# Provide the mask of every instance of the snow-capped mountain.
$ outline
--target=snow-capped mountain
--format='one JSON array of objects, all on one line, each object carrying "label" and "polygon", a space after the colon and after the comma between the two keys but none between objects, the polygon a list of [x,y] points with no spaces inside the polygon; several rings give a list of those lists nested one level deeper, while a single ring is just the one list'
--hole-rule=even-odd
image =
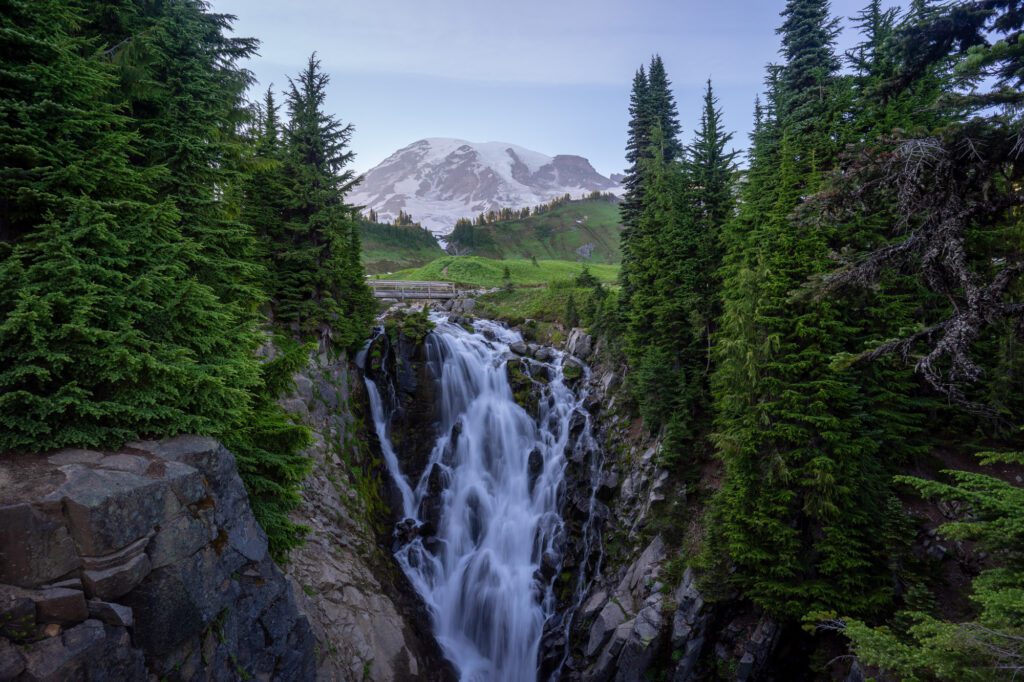
[{"label": "snow-capped mountain", "polygon": [[570,155],[549,156],[515,145],[499,142],[475,143],[451,138],[428,138],[413,143],[397,151],[368,172],[363,181],[346,200],[350,203],[374,209],[382,221],[394,220],[401,209],[439,236],[450,233],[457,219],[503,208],[532,207],[568,193],[576,197],[596,191],[620,192],[620,185],[598,173],[584,157]]}]

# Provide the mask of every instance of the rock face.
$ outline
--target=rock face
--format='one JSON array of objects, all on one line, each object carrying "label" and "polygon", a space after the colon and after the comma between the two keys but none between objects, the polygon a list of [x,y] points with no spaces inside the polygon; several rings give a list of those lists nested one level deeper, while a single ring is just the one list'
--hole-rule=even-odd
[{"label": "rock face", "polygon": [[0,459],[0,635],[0,680],[132,680],[141,679],[196,680],[241,678],[304,680],[314,679],[314,641],[307,618],[299,612],[287,581],[268,555],[266,536],[255,520],[231,453],[213,439],[181,437],[158,442],[135,442],[116,453],[68,449],[46,456],[23,456]]},{"label": "rock face", "polygon": [[599,174],[584,157],[569,155],[548,156],[518,146],[500,142],[478,143],[446,138],[428,138],[413,143],[397,151],[368,172],[351,198],[352,202],[375,210],[382,220],[393,220],[402,211],[410,213],[425,227],[438,234],[450,234],[457,219],[504,208],[532,207],[568,193],[577,198],[595,191],[620,191],[617,183]]},{"label": "rock face", "polygon": [[374,461],[372,421],[356,417],[369,413],[362,381],[343,358],[333,360],[324,355],[314,357],[307,368],[296,376],[296,394],[282,402],[313,430],[315,443],[306,454],[314,460],[314,470],[304,483],[302,504],[293,518],[310,529],[304,545],[292,551],[286,568],[295,598],[309,618],[317,644],[316,666],[318,679],[336,681],[453,680],[457,677],[432,637],[428,613],[388,550],[390,521],[380,501],[389,479]]},{"label": "rock face", "polygon": [[[726,599],[712,606],[703,599],[694,572],[687,568],[679,578],[668,579],[669,561],[680,556],[680,548],[667,545],[660,534],[652,531],[668,514],[685,515],[686,491],[659,458],[660,443],[620,408],[619,390],[623,383],[623,369],[605,363],[603,349],[580,329],[570,330],[565,350],[589,362],[587,409],[597,429],[596,437],[604,446],[600,471],[591,471],[589,458],[569,459],[567,497],[563,515],[570,530],[569,548],[601,544],[601,574],[568,608],[563,618],[571,623],[568,642],[553,632],[546,633],[546,641],[567,648],[569,655],[562,670],[562,680],[594,682],[660,679],[682,682],[709,679],[755,680],[772,678],[774,667],[786,670],[773,659],[780,637],[778,626],[746,604]],[[597,515],[601,533],[588,544],[579,541],[587,514]]]},{"label": "rock face", "polygon": [[[426,344],[420,339],[412,339],[397,330],[392,337],[385,333],[376,336],[367,349],[366,371],[383,393],[382,398],[392,410],[389,426],[389,436],[404,471],[411,480],[418,480],[423,475],[438,434],[440,401],[438,394],[437,369],[428,357]],[[400,505],[390,505],[395,509],[401,509]]]}]

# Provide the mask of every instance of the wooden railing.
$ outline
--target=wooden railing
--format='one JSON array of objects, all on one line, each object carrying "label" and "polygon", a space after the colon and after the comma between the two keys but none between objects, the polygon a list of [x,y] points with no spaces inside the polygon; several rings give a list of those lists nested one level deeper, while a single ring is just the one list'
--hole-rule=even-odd
[{"label": "wooden railing", "polygon": [[448,282],[432,281],[369,280],[368,284],[373,289],[375,298],[418,299],[445,299],[454,298],[457,294],[454,284]]}]

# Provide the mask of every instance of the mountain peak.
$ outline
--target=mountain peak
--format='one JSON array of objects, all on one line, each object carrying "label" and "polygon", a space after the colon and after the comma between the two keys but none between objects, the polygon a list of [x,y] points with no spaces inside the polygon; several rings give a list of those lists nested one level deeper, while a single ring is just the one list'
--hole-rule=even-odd
[{"label": "mountain peak", "polygon": [[452,230],[457,219],[504,208],[516,209],[541,204],[568,193],[575,197],[598,191],[617,191],[618,184],[598,173],[585,157],[573,155],[557,155],[553,157],[510,143],[496,141],[479,143],[453,138],[436,137],[418,140],[396,151],[366,174],[348,201],[375,210],[382,220],[392,220],[403,210],[436,234],[447,234]]}]

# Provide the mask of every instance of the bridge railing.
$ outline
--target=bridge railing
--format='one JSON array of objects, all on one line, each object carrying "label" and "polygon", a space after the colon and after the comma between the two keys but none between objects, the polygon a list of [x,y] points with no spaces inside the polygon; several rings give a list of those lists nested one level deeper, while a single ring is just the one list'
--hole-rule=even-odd
[{"label": "bridge railing", "polygon": [[457,292],[454,284],[450,282],[432,281],[373,280],[372,280],[368,282],[377,297],[386,298],[450,298],[455,296]]}]

